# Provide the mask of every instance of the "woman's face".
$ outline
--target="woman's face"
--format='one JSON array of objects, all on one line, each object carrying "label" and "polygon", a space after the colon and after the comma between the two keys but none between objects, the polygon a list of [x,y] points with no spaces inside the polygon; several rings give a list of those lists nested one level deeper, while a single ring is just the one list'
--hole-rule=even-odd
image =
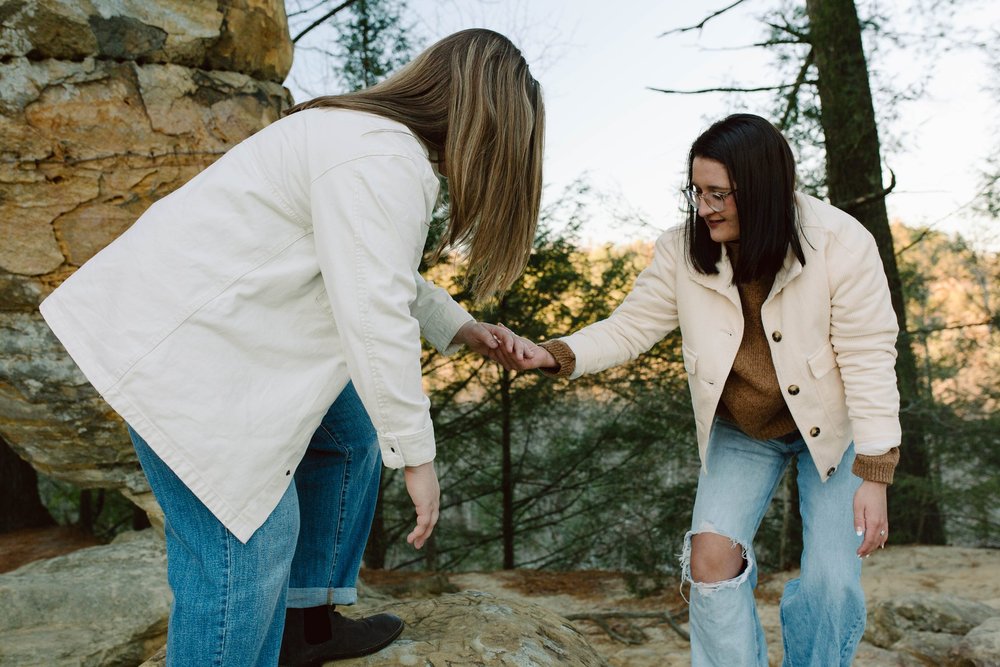
[{"label": "woman's face", "polygon": [[726,196],[722,202],[724,204],[721,211],[715,211],[709,204],[719,207],[718,199],[710,193],[729,193],[735,190],[725,166],[716,160],[695,156],[692,163],[692,176],[691,183],[703,196],[699,198],[697,212],[707,226],[712,240],[721,243],[739,240],[739,219],[734,195]]}]

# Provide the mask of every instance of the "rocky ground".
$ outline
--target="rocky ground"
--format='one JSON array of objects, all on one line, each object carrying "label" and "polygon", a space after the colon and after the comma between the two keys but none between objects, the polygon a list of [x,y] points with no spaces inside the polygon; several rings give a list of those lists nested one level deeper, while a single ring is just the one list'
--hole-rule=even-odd
[{"label": "rocky ground", "polygon": [[[666,590],[655,596],[640,598],[630,594],[621,574],[595,571],[560,573],[521,571],[450,574],[446,578],[370,572],[364,574],[374,589],[401,597],[428,595],[438,591],[475,590],[537,604],[563,616],[594,615],[597,619],[572,621],[594,647],[614,667],[677,667],[689,665],[688,643],[663,619],[624,616],[606,619],[596,616],[614,611],[633,615],[675,611],[681,630],[687,630],[684,603],[676,589]],[[956,547],[902,546],[886,548],[865,561],[863,580],[870,608],[880,602],[911,593],[942,594],[978,601],[1000,609],[1000,550],[966,549]],[[762,577],[758,591],[759,613],[768,638],[770,665],[780,665],[782,657],[778,605],[783,585],[797,573],[791,572]],[[854,664],[860,667],[912,663],[898,662],[886,652],[863,641]]]},{"label": "rocky ground", "polygon": [[[363,571],[360,605],[342,611],[354,616],[377,610],[393,611],[407,619],[408,628],[394,646],[369,658],[335,664],[339,667],[392,667],[436,655],[434,664],[493,665],[611,665],[615,667],[664,667],[689,665],[685,603],[674,585],[644,598],[631,593],[621,573],[600,571],[557,572],[518,570],[440,574]],[[168,602],[162,539],[153,531],[125,534],[108,546],[92,546],[92,539],[58,528],[0,535],[0,667],[34,665],[135,665],[164,643]],[[1000,666],[1000,550],[898,545],[881,551],[865,562],[863,576],[870,609],[868,638],[884,648],[863,641],[854,664],[863,667]],[[763,576],[758,591],[759,613],[769,640],[771,665],[781,665],[781,649],[778,605],[783,586],[796,572]],[[163,665],[162,651],[146,665]],[[58,641],[53,642],[53,627],[59,627]]]}]

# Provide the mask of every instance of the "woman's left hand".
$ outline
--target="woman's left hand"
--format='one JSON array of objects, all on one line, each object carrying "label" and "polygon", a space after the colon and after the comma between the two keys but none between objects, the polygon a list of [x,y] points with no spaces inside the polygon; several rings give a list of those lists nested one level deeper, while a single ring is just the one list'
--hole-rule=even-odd
[{"label": "woman's left hand", "polygon": [[883,548],[888,538],[888,528],[886,484],[864,480],[854,496],[854,518],[856,530],[864,534],[864,539],[857,551],[858,557],[867,557],[878,548]]},{"label": "woman's left hand", "polygon": [[453,338],[453,344],[463,344],[473,351],[500,363],[504,362],[507,355],[519,359],[531,358],[535,352],[525,342],[505,327],[501,326],[473,321],[469,321],[460,328]]}]

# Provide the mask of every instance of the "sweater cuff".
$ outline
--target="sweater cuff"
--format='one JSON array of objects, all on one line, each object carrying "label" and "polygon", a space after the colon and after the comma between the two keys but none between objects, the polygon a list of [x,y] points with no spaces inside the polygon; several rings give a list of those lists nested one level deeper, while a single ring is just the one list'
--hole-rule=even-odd
[{"label": "sweater cuff", "polygon": [[556,368],[542,368],[538,369],[545,375],[554,378],[565,378],[570,376],[575,369],[575,355],[570,347],[560,340],[551,340],[540,344],[540,346],[548,351],[555,359],[558,365]]},{"label": "sweater cuff", "polygon": [[899,460],[899,448],[895,447],[883,454],[874,456],[862,455],[857,455],[852,466],[852,472],[863,480],[884,483],[890,486],[893,482],[894,472]]}]

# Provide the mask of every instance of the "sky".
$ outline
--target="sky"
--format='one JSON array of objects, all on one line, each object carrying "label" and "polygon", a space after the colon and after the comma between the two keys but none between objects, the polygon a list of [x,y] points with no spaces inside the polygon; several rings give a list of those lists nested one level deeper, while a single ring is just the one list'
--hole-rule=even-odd
[{"label": "sky", "polygon": [[[546,106],[545,203],[550,203],[581,176],[605,198],[580,233],[582,243],[624,242],[654,239],[657,231],[679,223],[678,190],[682,187],[687,151],[693,139],[713,121],[735,111],[764,112],[770,93],[728,95],[668,95],[648,89],[654,87],[688,90],[728,85],[759,86],[782,82],[767,49],[741,48],[765,37],[760,17],[777,3],[773,0],[750,0],[708,23],[703,30],[664,36],[667,30],[695,24],[731,1],[620,0],[409,0],[407,16],[419,44],[426,45],[459,29],[484,26],[506,34],[518,44],[543,87]],[[981,187],[981,173],[988,155],[1000,149],[1000,116],[993,111],[1000,95],[990,95],[1000,84],[982,52],[960,48],[928,56],[925,48],[896,49],[884,43],[865,46],[879,51],[868,58],[879,79],[903,87],[927,76],[927,87],[919,100],[898,104],[895,120],[880,127],[884,164],[896,174],[897,187],[886,199],[890,217],[914,226],[930,225],[946,233],[959,232],[978,246],[1000,248],[1000,222],[973,215],[970,204]],[[989,26],[1000,26],[1000,3],[993,0],[963,0],[962,11],[949,18],[950,36],[966,40]],[[859,12],[887,14],[894,29],[911,34],[926,27],[927,22],[902,23],[937,0],[858,1]],[[287,83],[297,100],[332,91],[333,82],[323,80],[314,54],[298,53]],[[627,213],[639,215],[647,225],[617,225],[608,221]],[[330,37],[316,30],[314,45]]]}]

